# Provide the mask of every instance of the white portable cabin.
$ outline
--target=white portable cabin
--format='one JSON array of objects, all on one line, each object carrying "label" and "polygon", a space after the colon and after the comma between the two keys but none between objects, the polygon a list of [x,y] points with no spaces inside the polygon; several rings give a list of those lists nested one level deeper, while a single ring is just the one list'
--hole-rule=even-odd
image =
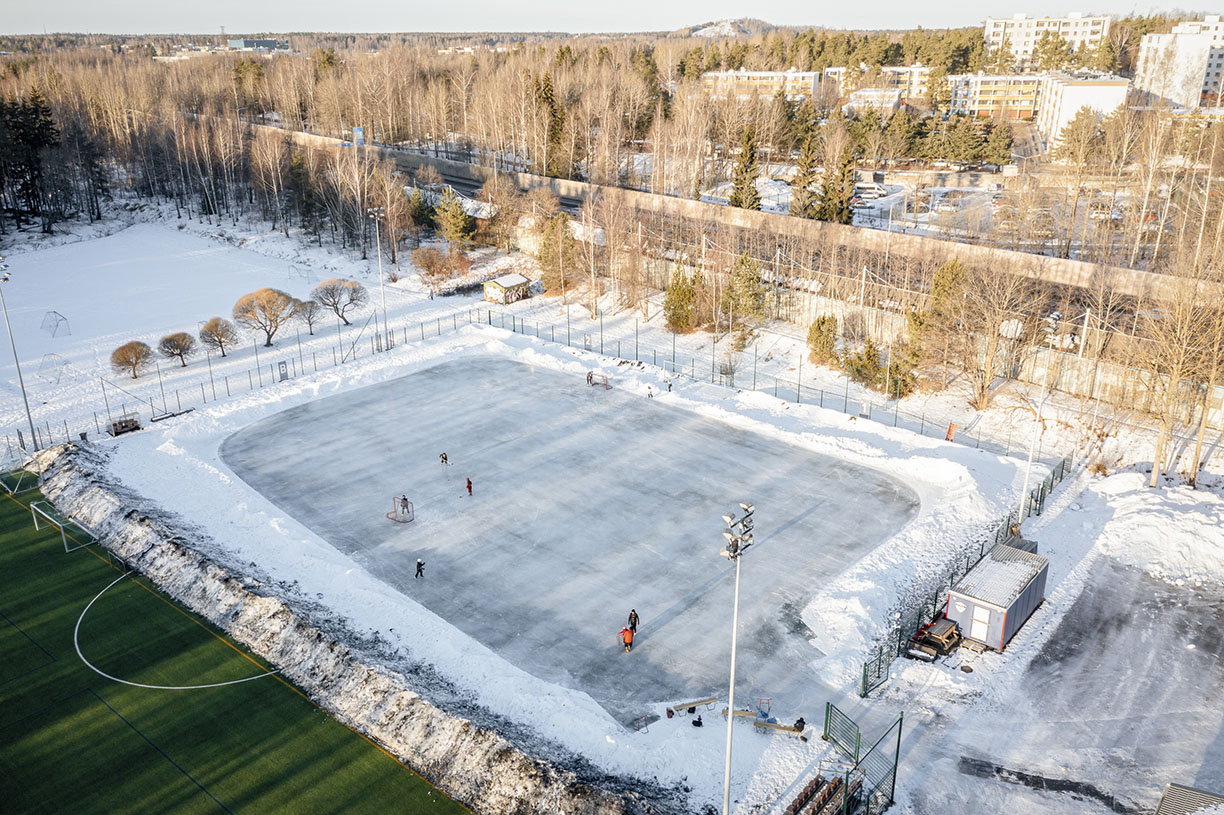
[{"label": "white portable cabin", "polygon": [[949,591],[945,613],[948,618],[957,624],[963,637],[993,649],[1001,651],[1037,607],[1043,602],[1048,569],[1048,558],[1009,546],[1001,544],[996,546]]},{"label": "white portable cabin", "polygon": [[515,302],[530,296],[530,280],[521,274],[512,273],[490,280],[484,284],[484,300],[504,304]]}]

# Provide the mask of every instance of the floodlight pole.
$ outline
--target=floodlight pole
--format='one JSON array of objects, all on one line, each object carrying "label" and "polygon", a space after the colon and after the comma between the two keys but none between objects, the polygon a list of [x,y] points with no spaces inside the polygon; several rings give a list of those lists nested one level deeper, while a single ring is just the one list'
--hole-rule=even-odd
[{"label": "floodlight pole", "polygon": [[[12,331],[3,294],[3,286],[0,285],[0,308],[3,312],[7,331],[14,358],[15,365],[31,434],[31,443],[35,452],[39,449],[28,401]],[[10,277],[7,271],[8,266],[3,263],[4,257],[0,256],[0,280],[0,284],[10,281]]]},{"label": "floodlight pole", "polygon": [[735,688],[739,590],[740,584],[740,561],[745,550],[753,545],[753,522],[752,518],[755,508],[752,503],[741,503],[740,506],[744,513],[743,517],[736,519],[732,513],[721,516],[729,528],[722,533],[727,540],[727,548],[723,551],[724,556],[735,561],[735,584],[733,606],[733,622],[732,629],[726,747],[725,752],[723,815],[730,815],[730,792],[733,726],[735,716],[734,697]]},{"label": "floodlight pole", "polygon": [[378,261],[381,307],[383,314],[383,320],[384,346],[389,344],[387,336],[388,330],[387,315],[385,301],[384,275],[382,265],[380,232],[379,227],[379,222],[383,214],[383,208],[369,208],[368,213],[370,218],[374,223],[376,234],[376,245]]},{"label": "floodlight pole", "polygon": [[1025,508],[1028,497],[1028,487],[1030,479],[1031,469],[1040,432],[1042,428],[1042,412],[1044,405],[1050,394],[1048,391],[1038,405],[1033,435],[1031,440],[1024,480],[1020,498],[1017,516],[1017,525],[1022,524],[1025,519]]}]

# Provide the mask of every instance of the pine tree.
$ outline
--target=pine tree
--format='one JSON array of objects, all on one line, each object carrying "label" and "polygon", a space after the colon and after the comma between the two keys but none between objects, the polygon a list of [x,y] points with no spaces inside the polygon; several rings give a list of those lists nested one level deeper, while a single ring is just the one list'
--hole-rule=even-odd
[{"label": "pine tree", "polygon": [[576,243],[570,231],[569,217],[561,212],[548,221],[541,235],[538,253],[538,259],[541,270],[541,280],[547,292],[559,292],[564,299],[569,280],[577,271],[578,255]]},{"label": "pine tree", "polygon": [[839,360],[836,348],[837,330],[837,319],[831,315],[825,315],[817,318],[811,325],[807,336],[807,343],[809,350],[809,359],[813,362],[819,364],[837,363]]},{"label": "pine tree", "polygon": [[980,155],[982,143],[981,135],[975,123],[967,117],[958,117],[949,128],[947,143],[947,152],[948,158],[955,162],[970,163],[977,161]]},{"label": "pine tree", "polygon": [[674,272],[671,277],[666,290],[663,308],[666,323],[669,329],[678,333],[687,333],[696,327],[696,292],[692,277],[681,272]]},{"label": "pine tree", "polygon": [[440,235],[448,242],[448,254],[454,256],[456,249],[463,251],[470,243],[475,231],[474,221],[466,212],[461,201],[449,186],[434,209],[434,215]]},{"label": "pine tree", "polygon": [[1011,130],[1006,124],[999,124],[991,128],[981,152],[983,160],[991,164],[1001,165],[1010,163],[1013,149],[1013,138]]},{"label": "pine tree", "polygon": [[796,173],[791,183],[792,192],[790,214],[802,218],[816,218],[819,193],[816,188],[819,183],[818,154],[814,138],[809,137],[804,140],[797,164]]},{"label": "pine tree", "polygon": [[1033,50],[1033,61],[1039,70],[1044,71],[1060,70],[1071,60],[1072,51],[1070,43],[1063,38],[1047,30],[1039,38]]},{"label": "pine tree", "polygon": [[853,211],[850,206],[856,181],[853,151],[848,146],[842,153],[837,163],[830,171],[827,167],[821,188],[821,195],[817,218],[826,221],[843,224],[851,224],[853,219]]},{"label": "pine tree", "polygon": [[409,197],[409,215],[414,225],[419,229],[425,229],[434,227],[434,209],[428,205],[420,189],[414,187]]},{"label": "pine tree", "polygon": [[299,151],[294,153],[290,160],[289,173],[291,193],[302,227],[320,239],[324,207],[320,200],[304,155]]},{"label": "pine tree", "polygon": [[729,202],[731,206],[748,209],[760,210],[761,199],[755,183],[760,175],[760,166],[754,126],[749,124],[742,133],[739,152],[734,169],[732,183],[732,192]]},{"label": "pine tree", "polygon": [[[735,263],[726,289],[723,294],[721,305],[723,312],[728,314],[731,320],[741,325],[758,322],[765,317],[766,288],[760,276],[758,264],[745,252],[738,257]],[[731,325],[732,330],[737,326]]]}]

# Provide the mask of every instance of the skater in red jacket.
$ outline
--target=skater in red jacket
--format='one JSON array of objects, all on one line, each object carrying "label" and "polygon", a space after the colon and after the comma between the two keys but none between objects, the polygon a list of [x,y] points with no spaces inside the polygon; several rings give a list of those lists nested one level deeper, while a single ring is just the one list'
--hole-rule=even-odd
[{"label": "skater in red jacket", "polygon": [[634,632],[630,628],[626,626],[619,633],[618,638],[623,645],[626,652],[630,652],[632,647]]},{"label": "skater in red jacket", "polygon": [[466,478],[466,486],[469,496],[472,496],[472,482],[470,478]]}]

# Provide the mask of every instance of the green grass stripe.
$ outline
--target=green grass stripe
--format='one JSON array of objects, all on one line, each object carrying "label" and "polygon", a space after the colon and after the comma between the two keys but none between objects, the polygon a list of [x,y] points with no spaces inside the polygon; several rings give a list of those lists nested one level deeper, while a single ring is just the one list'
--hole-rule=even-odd
[{"label": "green grass stripe", "polygon": [[[278,675],[222,688],[183,691],[150,690],[113,683],[87,668],[73,650],[72,631],[85,605],[119,574],[94,547],[65,554],[56,529],[34,531],[29,510],[12,499],[0,497],[0,613],[0,691],[0,806],[6,814],[70,811],[75,814],[152,812],[317,813],[408,812],[428,815],[466,812],[357,733],[334,720]],[[207,623],[155,592],[143,578],[132,576],[107,591],[85,616],[80,633],[81,651],[102,670],[129,681],[170,685],[206,684],[252,676],[268,668]],[[43,499],[32,491],[21,502]]]}]

